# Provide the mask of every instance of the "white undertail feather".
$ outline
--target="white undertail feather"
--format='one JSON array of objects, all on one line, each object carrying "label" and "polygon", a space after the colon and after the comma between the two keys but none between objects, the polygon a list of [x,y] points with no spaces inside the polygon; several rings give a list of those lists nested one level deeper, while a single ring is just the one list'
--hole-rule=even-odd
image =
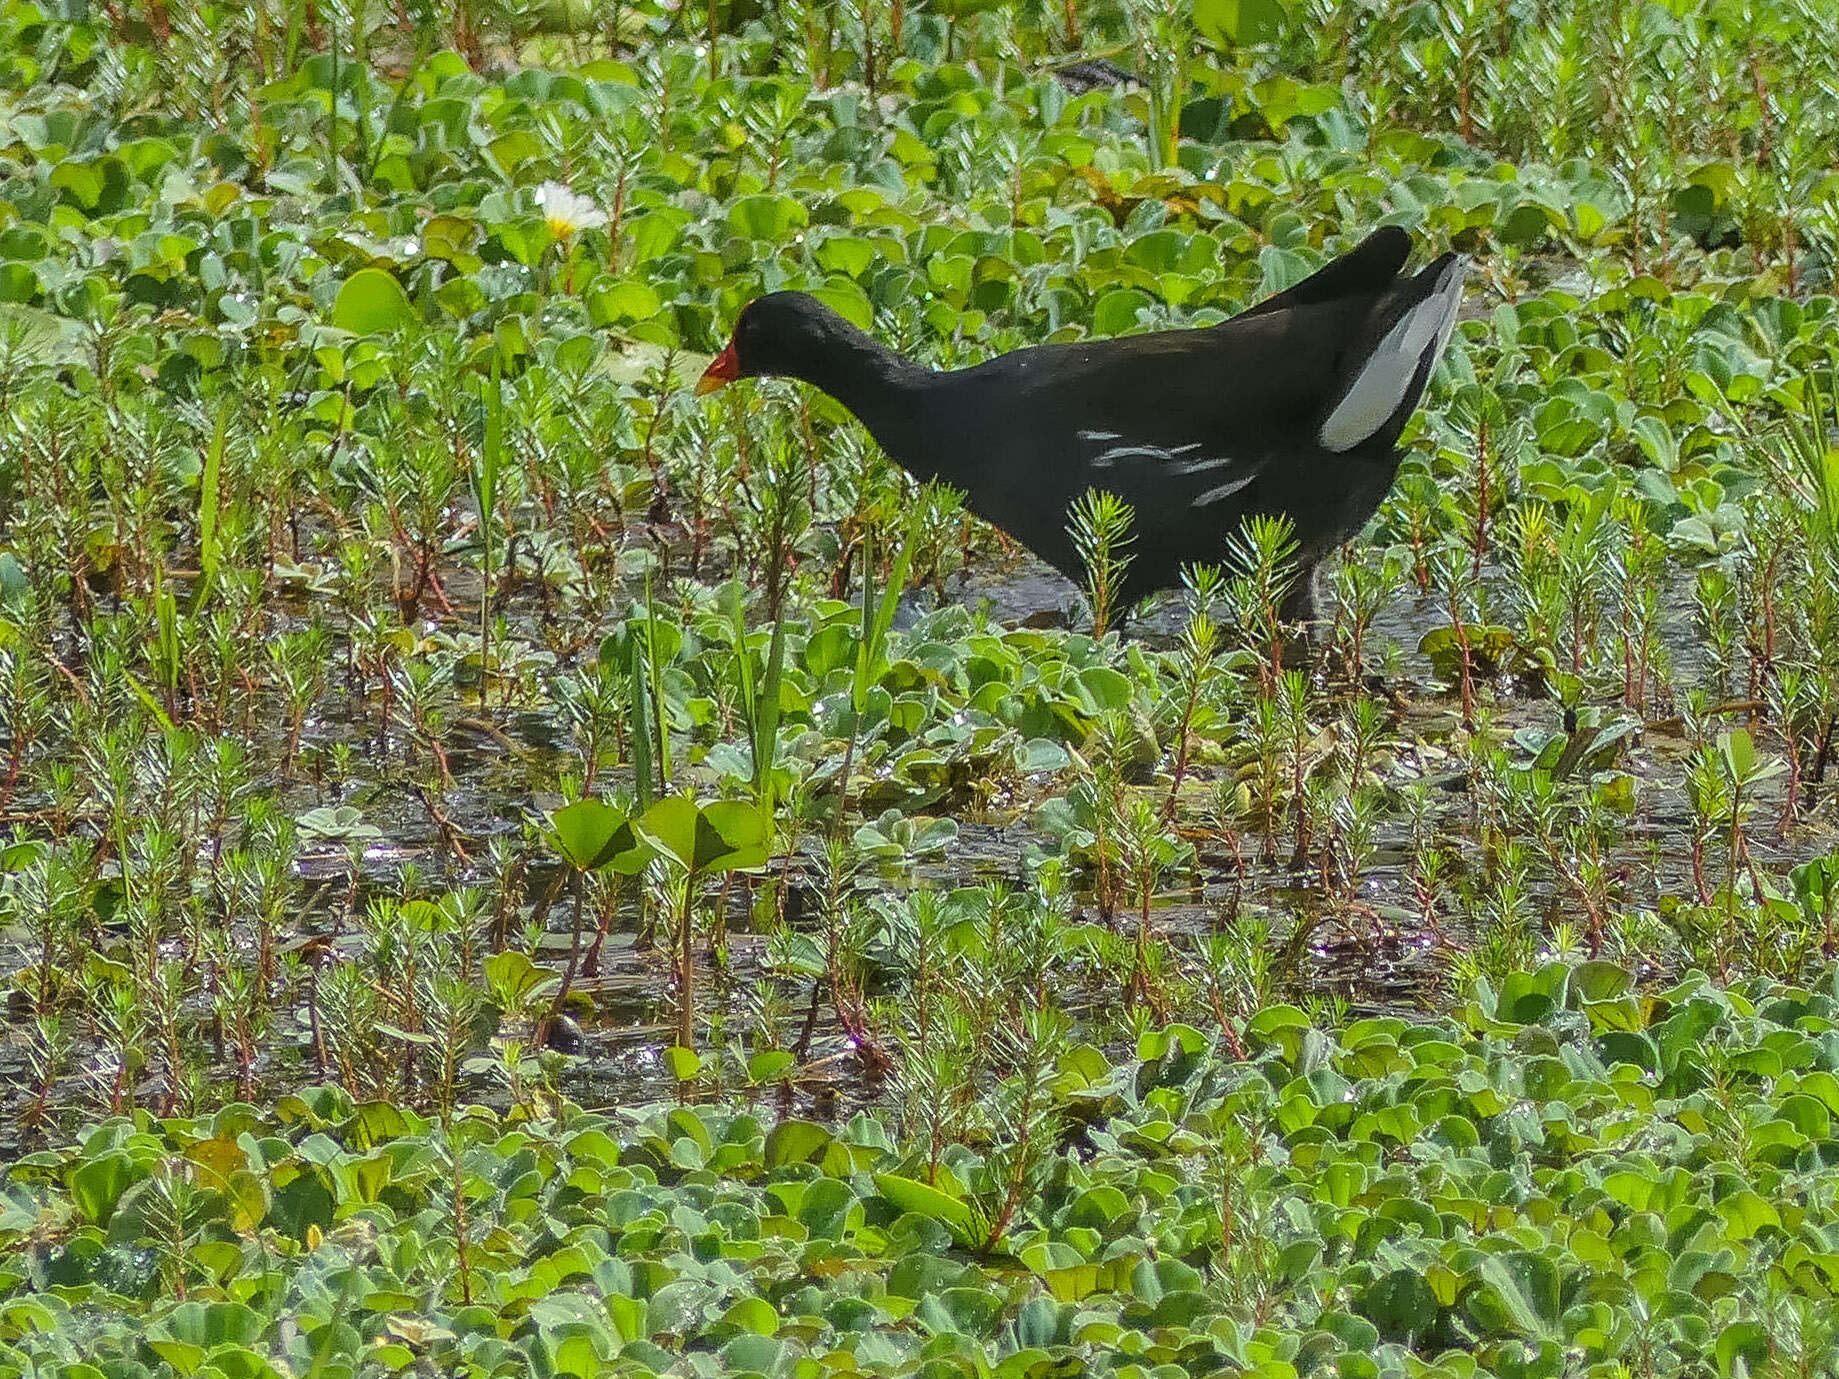
[{"label": "white undertail feather", "polygon": [[1456,259],[1446,268],[1432,293],[1405,313],[1362,363],[1358,376],[1321,426],[1318,439],[1324,448],[1335,453],[1352,449],[1377,432],[1396,413],[1427,355],[1433,363],[1441,354],[1456,323],[1467,266],[1466,259]]}]

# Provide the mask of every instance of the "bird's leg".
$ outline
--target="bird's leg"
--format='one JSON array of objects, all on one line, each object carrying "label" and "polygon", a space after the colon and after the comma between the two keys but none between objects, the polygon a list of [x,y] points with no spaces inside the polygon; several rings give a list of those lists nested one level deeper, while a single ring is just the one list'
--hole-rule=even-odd
[{"label": "bird's leg", "polygon": [[1319,622],[1317,580],[1319,564],[1311,564],[1300,569],[1296,579],[1278,609],[1281,622],[1301,625],[1306,629]]},{"label": "bird's leg", "polygon": [[1314,642],[1321,624],[1317,584],[1319,564],[1309,564],[1300,568],[1296,579],[1279,608],[1279,620],[1290,630],[1284,639],[1282,660],[1286,669],[1306,668],[1311,662]]}]

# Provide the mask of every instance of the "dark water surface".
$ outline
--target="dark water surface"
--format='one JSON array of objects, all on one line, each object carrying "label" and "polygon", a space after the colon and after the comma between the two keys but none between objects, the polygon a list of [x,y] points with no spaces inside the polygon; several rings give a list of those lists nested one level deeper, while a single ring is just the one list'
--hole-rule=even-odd
[{"label": "dark water surface", "polygon": [[[456,858],[422,798],[373,775],[377,709],[330,693],[304,727],[306,760],[340,742],[354,747],[354,778],[334,791],[305,778],[266,781],[286,813],[354,803],[377,836],[354,846],[338,839],[306,842],[298,866],[307,901],[286,934],[292,944],[318,936],[329,961],[359,960],[366,944],[350,919],[373,893],[390,894],[404,866],[417,867],[428,890],[487,881],[481,862],[492,839],[512,840],[562,801],[556,783],[578,763],[551,713],[519,710],[482,723],[454,705],[445,744],[454,783],[438,804],[470,856]],[[1283,953],[1278,979],[1288,999],[1337,998],[1359,1013],[1419,1013],[1437,1004],[1451,956],[1473,942],[1472,903],[1430,914],[1413,886],[1411,822],[1396,810],[1382,816],[1354,893],[1330,897],[1316,876],[1290,869],[1284,845],[1268,853],[1254,834],[1242,837],[1238,855],[1219,837],[1197,836],[1194,867],[1165,878],[1152,918],[1160,933],[1180,940],[1258,919]],[[584,1105],[634,1104],[677,1095],[662,1053],[672,1041],[668,955],[636,940],[636,907],[629,891],[593,972],[576,976],[570,1012],[581,1028],[581,1056],[566,1060],[561,1087]],[[1482,860],[1461,761],[1443,748],[1459,731],[1459,707],[1415,648],[1425,633],[1446,624],[1442,608],[1405,596],[1384,612],[1368,638],[1369,658],[1393,668],[1384,690],[1396,713],[1388,778],[1433,781],[1434,827],[1458,879]],[[1691,751],[1675,725],[1658,723],[1632,737],[1620,765],[1637,779],[1640,812],[1630,821],[1613,891],[1619,909],[1651,909],[1662,895],[1693,894],[1684,767]],[[723,963],[704,952],[698,979],[698,1016],[714,1023],[706,1046],[753,1051],[760,984],[777,983],[785,997],[777,1044],[794,1046],[808,1019],[810,981],[777,976],[751,916],[758,880],[733,878],[725,895],[728,930]],[[851,882],[854,893],[1027,880],[1029,857],[1050,845],[1031,821],[1038,799],[1019,798],[982,812],[953,810],[959,836],[945,853],[900,870],[865,866]],[[869,1074],[827,1001],[820,1001],[807,1058],[792,1085],[765,1098],[780,1109],[828,1118],[891,1095],[887,1081]],[[1082,625],[1085,617],[1077,589],[1045,565],[1028,559],[1004,574],[976,576],[948,596],[1004,625]],[[13,1134],[30,1083],[28,1006],[16,995],[0,1028],[0,1153],[20,1147]],[[1784,866],[1832,847],[1831,830],[1817,821],[1778,837],[1770,825],[1782,802],[1779,778],[1759,796],[1751,845],[1764,867]],[[524,904],[548,903],[539,963],[562,969],[574,944],[571,905],[558,891],[555,867],[536,862],[523,875]],[[278,1011],[258,1074],[278,1092],[314,1079],[302,1012]],[[813,928],[827,864],[818,840],[774,872],[791,878],[794,924]],[[1501,685],[1489,709],[1496,729],[1553,731],[1561,716],[1551,701]],[[1671,596],[1664,650],[1688,684],[1703,668],[1685,586]],[[1172,645],[1185,617],[1178,599],[1165,598],[1140,611],[1129,631],[1152,646]],[[90,1031],[78,1031],[74,1045],[84,1068],[66,1072],[64,1086],[105,1086],[117,1075]],[[1547,887],[1528,898],[1543,919],[1582,922],[1574,900]],[[1134,915],[1100,916],[1093,895],[1076,896],[1082,918],[1130,928]],[[1098,993],[1068,989],[1062,1003],[1073,1012],[1090,1008]],[[1195,789],[1208,790],[1222,767],[1196,765]],[[143,1103],[162,1094],[149,1074],[133,1087]],[[909,599],[899,620],[908,624],[925,605]],[[29,963],[15,947],[5,966]]]}]

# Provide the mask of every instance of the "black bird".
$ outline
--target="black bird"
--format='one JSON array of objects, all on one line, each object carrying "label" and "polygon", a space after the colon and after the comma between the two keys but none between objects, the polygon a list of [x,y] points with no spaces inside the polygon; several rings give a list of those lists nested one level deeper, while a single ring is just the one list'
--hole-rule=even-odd
[{"label": "black bird", "polygon": [[1140,77],[1108,59],[1103,57],[1077,60],[1055,69],[1053,74],[1070,94],[1081,95],[1100,88],[1129,84],[1142,85]]},{"label": "black bird", "polygon": [[1414,410],[1456,321],[1467,261],[1447,253],[1413,276],[1400,278],[1411,243],[1403,229],[1384,226],[1306,280],[1216,326],[1023,349],[961,371],[937,372],[888,349],[807,294],[785,291],[757,298],[741,311],[731,341],[704,373],[697,392],[709,392],[740,376],[773,375],[802,379],[836,398],[862,421],[889,457],[919,480],[939,479],[964,491],[969,509],[1001,528],[1077,583],[1085,572],[1067,529],[1069,505],[1090,487],[1110,490],[1134,508],[1136,536],[1119,606],[1178,583],[1185,564],[1219,562],[1243,521],[1254,514],[1287,514],[1295,527],[1297,579],[1283,609],[1291,620],[1313,621],[1316,565],[1365,525],[1391,486],[1401,459],[1396,440]]}]

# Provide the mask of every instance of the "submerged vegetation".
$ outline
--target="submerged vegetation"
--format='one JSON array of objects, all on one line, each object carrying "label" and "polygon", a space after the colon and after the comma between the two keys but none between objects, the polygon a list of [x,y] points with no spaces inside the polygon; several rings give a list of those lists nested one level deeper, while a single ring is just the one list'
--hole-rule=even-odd
[{"label": "submerged vegetation", "polygon": [[[1554,0],[720,3],[298,0],[126,5],[20,0],[0,16],[0,1375],[725,1374],[1799,1375],[1839,1374],[1839,996],[1833,754],[1839,715],[1838,38],[1822,5]],[[798,287],[922,360],[952,367],[1026,344],[1214,322],[1303,276],[1383,220],[1476,258],[1468,305],[1381,515],[1326,576],[1319,636],[1284,625],[1291,533],[1255,523],[1175,598],[1117,607],[1122,570],[1157,537],[1099,492],[1075,516],[1091,588],[1046,574],[939,488],[914,486],[821,394],[761,381],[698,399],[691,386],[752,295]]]}]

